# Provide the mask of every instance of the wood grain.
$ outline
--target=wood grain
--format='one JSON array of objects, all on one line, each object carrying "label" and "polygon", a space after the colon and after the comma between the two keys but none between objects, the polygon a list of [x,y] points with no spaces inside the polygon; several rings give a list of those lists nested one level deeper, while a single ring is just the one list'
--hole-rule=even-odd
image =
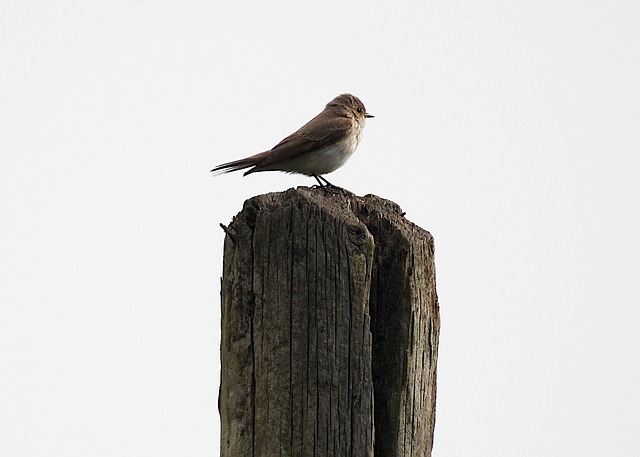
[{"label": "wood grain", "polygon": [[221,456],[430,456],[435,414],[435,376],[439,322],[431,235],[404,219],[398,206],[375,196],[357,197],[347,192],[330,193],[321,189],[298,188],[279,193],[261,195],[248,200],[228,228],[225,246],[222,286],[222,367],[219,406],[222,425]]}]

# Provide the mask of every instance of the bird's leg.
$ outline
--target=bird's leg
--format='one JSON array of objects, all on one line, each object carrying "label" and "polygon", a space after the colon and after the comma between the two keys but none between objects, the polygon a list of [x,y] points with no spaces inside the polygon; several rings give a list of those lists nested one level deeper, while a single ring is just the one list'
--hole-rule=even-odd
[{"label": "bird's leg", "polygon": [[339,187],[337,186],[336,186],[331,183],[322,176],[319,176],[319,180],[320,179],[327,185],[325,186],[332,187]]},{"label": "bird's leg", "polygon": [[323,177],[319,175],[313,175],[313,176],[322,188],[327,187],[338,187],[331,183]]},{"label": "bird's leg", "polygon": [[318,182],[318,186],[321,188],[324,188],[325,186],[320,179],[321,178],[317,175],[312,175],[316,180]]},{"label": "bird's leg", "polygon": [[311,175],[315,178],[319,185],[318,187],[322,189],[326,192],[333,194],[341,194],[346,191],[342,188],[331,183],[323,177],[319,175]]}]

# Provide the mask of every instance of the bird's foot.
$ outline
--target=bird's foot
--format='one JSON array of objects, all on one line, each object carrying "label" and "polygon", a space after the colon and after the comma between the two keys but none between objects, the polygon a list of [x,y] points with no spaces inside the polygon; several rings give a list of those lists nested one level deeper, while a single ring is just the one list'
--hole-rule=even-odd
[{"label": "bird's foot", "polygon": [[316,189],[321,189],[330,194],[337,195],[341,195],[350,194],[352,193],[347,190],[331,183],[321,176],[317,175],[313,175],[313,176],[319,184],[311,186]]},{"label": "bird's foot", "polygon": [[316,180],[317,181],[320,188],[331,187],[337,187],[332,184],[327,180],[323,177],[319,175],[312,175]]}]

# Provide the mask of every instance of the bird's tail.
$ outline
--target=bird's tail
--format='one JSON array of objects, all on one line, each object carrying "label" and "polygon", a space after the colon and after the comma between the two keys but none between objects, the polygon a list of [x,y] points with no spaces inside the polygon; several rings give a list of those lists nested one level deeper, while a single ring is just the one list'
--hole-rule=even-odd
[{"label": "bird's tail", "polygon": [[[263,159],[268,152],[266,151],[249,157],[226,163],[216,166],[210,171],[215,175],[241,170],[255,166]],[[249,171],[244,174],[250,173]]]}]

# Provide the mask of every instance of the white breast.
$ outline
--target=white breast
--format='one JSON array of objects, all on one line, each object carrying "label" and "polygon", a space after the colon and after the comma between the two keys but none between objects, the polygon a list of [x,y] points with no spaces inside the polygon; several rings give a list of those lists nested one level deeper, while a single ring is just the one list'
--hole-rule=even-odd
[{"label": "white breast", "polygon": [[357,135],[352,135],[343,141],[317,150],[306,154],[298,158],[291,159],[279,164],[283,168],[287,167],[286,171],[308,175],[323,175],[334,171],[343,165],[351,156],[355,151],[358,145],[360,136],[358,131]]}]

